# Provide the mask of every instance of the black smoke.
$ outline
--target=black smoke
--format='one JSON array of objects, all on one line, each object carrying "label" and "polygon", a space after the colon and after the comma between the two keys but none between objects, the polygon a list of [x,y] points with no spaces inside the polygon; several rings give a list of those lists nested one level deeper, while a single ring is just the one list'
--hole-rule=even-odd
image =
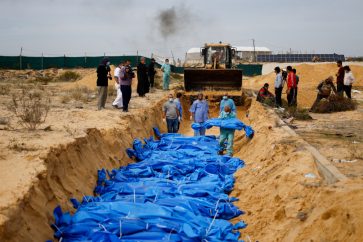
[{"label": "black smoke", "polygon": [[183,5],[179,6],[173,6],[167,9],[162,10],[157,14],[156,18],[160,34],[165,38],[166,38],[180,34],[190,26],[194,18],[194,16],[190,10]]}]

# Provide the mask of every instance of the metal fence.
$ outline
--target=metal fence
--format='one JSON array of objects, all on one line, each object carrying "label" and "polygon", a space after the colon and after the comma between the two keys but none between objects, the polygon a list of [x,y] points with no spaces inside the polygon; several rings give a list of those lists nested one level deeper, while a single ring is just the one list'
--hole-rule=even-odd
[{"label": "metal fence", "polygon": [[334,54],[278,54],[274,55],[258,55],[257,57],[257,61],[260,62],[335,62],[339,60],[343,61],[345,60],[345,56],[344,55]]}]

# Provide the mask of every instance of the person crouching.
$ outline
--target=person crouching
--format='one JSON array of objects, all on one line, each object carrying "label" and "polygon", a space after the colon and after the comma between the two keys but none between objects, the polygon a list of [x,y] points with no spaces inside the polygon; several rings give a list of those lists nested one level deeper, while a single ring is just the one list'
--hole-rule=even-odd
[{"label": "person crouching", "polygon": [[[234,134],[235,130],[234,129],[220,128],[220,134],[219,143],[220,147],[219,154],[222,155],[224,150],[225,150],[225,146],[224,144],[227,139],[227,148],[226,146],[227,155],[232,156],[233,156],[233,148]],[[224,111],[221,112],[219,118],[224,119],[231,119],[236,117],[236,116],[235,112],[231,112],[231,108],[227,105],[224,107]]]}]

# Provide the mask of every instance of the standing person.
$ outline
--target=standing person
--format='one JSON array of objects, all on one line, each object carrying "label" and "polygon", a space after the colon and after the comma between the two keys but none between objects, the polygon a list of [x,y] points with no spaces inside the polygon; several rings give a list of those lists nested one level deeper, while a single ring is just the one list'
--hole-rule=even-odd
[{"label": "standing person", "polygon": [[110,72],[110,62],[108,58],[104,58],[98,66],[97,71],[97,79],[98,99],[98,110],[104,109],[106,104],[108,87],[108,79],[112,79]]},{"label": "standing person", "polygon": [[131,63],[130,60],[126,60],[125,64],[126,65],[122,67],[120,73],[120,82],[121,90],[123,98],[123,112],[128,112],[128,106],[131,98],[132,90],[131,88],[132,80],[135,76],[135,75],[132,70],[132,68],[130,64]]},{"label": "standing person", "polygon": [[173,98],[173,94],[171,92],[168,97],[168,101],[164,103],[163,108],[163,122],[166,122],[167,126],[168,133],[177,133],[178,131],[178,123],[180,115],[179,111],[175,102]]},{"label": "standing person", "polygon": [[182,97],[182,93],[178,92],[174,101],[176,103],[179,113],[178,125],[178,129],[179,131],[181,121],[182,119],[182,107],[180,99]]},{"label": "standing person", "polygon": [[275,103],[276,107],[282,107],[282,97],[281,99],[283,87],[284,83],[283,78],[282,76],[280,67],[275,67],[274,71],[275,69],[276,76],[274,84],[275,88]]},{"label": "standing person", "polygon": [[294,94],[295,94],[294,97],[294,102],[293,104],[297,106],[297,97],[298,91],[299,77],[300,76],[296,75],[296,71],[297,72],[295,68],[293,69],[292,70],[296,77],[296,86]]},{"label": "standing person", "polygon": [[338,72],[336,74],[337,91],[338,95],[343,96],[344,88],[344,78],[345,72],[342,63],[343,62],[339,60],[338,62],[337,60]]},{"label": "standing person", "polygon": [[349,66],[344,66],[345,73],[344,76],[344,91],[349,99],[351,99],[351,93],[352,85],[355,79],[353,75]]},{"label": "standing person", "polygon": [[220,103],[220,113],[222,113],[222,110],[223,112],[225,106],[229,106],[231,108],[232,112],[236,112],[236,107],[234,102],[233,99],[229,98],[227,91],[222,98],[221,102]]},{"label": "standing person", "polygon": [[147,67],[145,63],[145,59],[146,58],[142,57],[137,67],[137,76],[138,80],[137,89],[137,93],[138,93],[140,97],[145,97],[145,94],[149,92],[149,88],[148,73]]},{"label": "standing person", "polygon": [[330,77],[323,81],[321,81],[317,87],[318,91],[317,97],[315,101],[310,109],[310,112],[315,111],[316,106],[317,106],[321,99],[326,98],[327,100],[331,94],[332,89],[336,95],[337,93],[337,91],[335,87],[333,81],[334,79],[331,75]]},{"label": "standing person", "polygon": [[287,69],[288,76],[287,77],[287,94],[288,106],[290,106],[294,105],[294,100],[296,88],[296,77],[293,71],[291,66],[288,66]]},{"label": "standing person", "polygon": [[166,59],[164,64],[161,66],[161,70],[163,73],[163,90],[169,90],[170,78],[171,67],[169,63],[169,61],[170,60]]},{"label": "standing person", "polygon": [[[233,148],[234,134],[235,130],[234,129],[220,128],[220,132],[219,145],[220,147],[219,154],[222,155],[225,148],[224,143],[227,139],[227,145],[226,149],[227,151],[227,155],[232,156],[233,156]],[[224,108],[224,109],[220,114],[219,118],[224,119],[231,119],[236,117],[236,115],[234,111],[233,113],[231,109],[227,104]]]},{"label": "standing person", "polygon": [[[190,111],[191,114],[190,119],[196,123],[198,123],[202,126],[207,119],[208,119],[209,111],[209,107],[207,101],[203,99],[203,94],[199,92],[197,100],[194,101],[189,111]],[[194,132],[194,136],[198,136],[205,135],[205,128],[203,127],[199,130],[195,130]]]},{"label": "standing person", "polygon": [[114,73],[115,87],[117,94],[116,98],[115,99],[112,104],[114,108],[121,109],[123,107],[122,98],[122,93],[120,87],[120,81],[119,81],[121,69],[124,64],[123,62],[120,62],[118,66],[115,69]]},{"label": "standing person", "polygon": [[155,60],[156,59],[152,58],[150,63],[148,67],[148,73],[150,85],[151,88],[155,87],[154,86],[154,78],[156,73],[155,66]]}]

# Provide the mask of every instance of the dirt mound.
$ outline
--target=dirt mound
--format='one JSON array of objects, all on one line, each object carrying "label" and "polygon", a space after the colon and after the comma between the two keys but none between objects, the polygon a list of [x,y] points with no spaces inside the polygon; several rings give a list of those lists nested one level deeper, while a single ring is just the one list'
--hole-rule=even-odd
[{"label": "dirt mound", "polygon": [[316,107],[311,111],[318,113],[328,113],[346,111],[356,110],[358,103],[354,100],[353,100],[343,97],[341,97],[337,95],[331,95],[328,99],[324,99],[320,101]]},{"label": "dirt mound", "polygon": [[247,229],[239,231],[243,234],[240,238],[249,241],[247,234],[252,241],[358,241],[363,237],[363,231],[356,229],[363,226],[363,208],[360,204],[363,197],[362,180],[350,181],[346,183],[341,182],[333,185],[325,185],[323,179],[316,168],[314,159],[310,153],[302,148],[301,138],[288,135],[276,122],[276,117],[274,113],[269,113],[258,102],[253,102],[249,112],[249,118],[239,116],[248,124],[252,124],[256,132],[253,140],[247,140],[240,131],[236,133],[235,146],[239,150],[235,155],[246,161],[246,167],[237,172],[235,187],[231,195],[239,198],[237,205],[245,210],[246,214],[241,217],[248,225]]},{"label": "dirt mound", "polygon": [[[300,79],[298,93],[298,105],[302,107],[311,107],[317,95],[316,88],[320,81],[325,79],[330,76],[335,76],[337,70],[337,66],[333,63],[328,64],[302,64],[292,67],[296,69]],[[257,90],[262,87],[265,82],[270,83],[270,91],[273,92],[274,86],[275,74],[272,69],[270,74],[254,77],[243,81],[243,87],[246,89],[252,89]],[[363,89],[363,66],[354,65],[350,65],[351,69],[356,80],[353,84],[353,89]],[[286,85],[283,91],[283,98],[287,99],[286,98]],[[280,65],[281,68],[286,66]]]}]

